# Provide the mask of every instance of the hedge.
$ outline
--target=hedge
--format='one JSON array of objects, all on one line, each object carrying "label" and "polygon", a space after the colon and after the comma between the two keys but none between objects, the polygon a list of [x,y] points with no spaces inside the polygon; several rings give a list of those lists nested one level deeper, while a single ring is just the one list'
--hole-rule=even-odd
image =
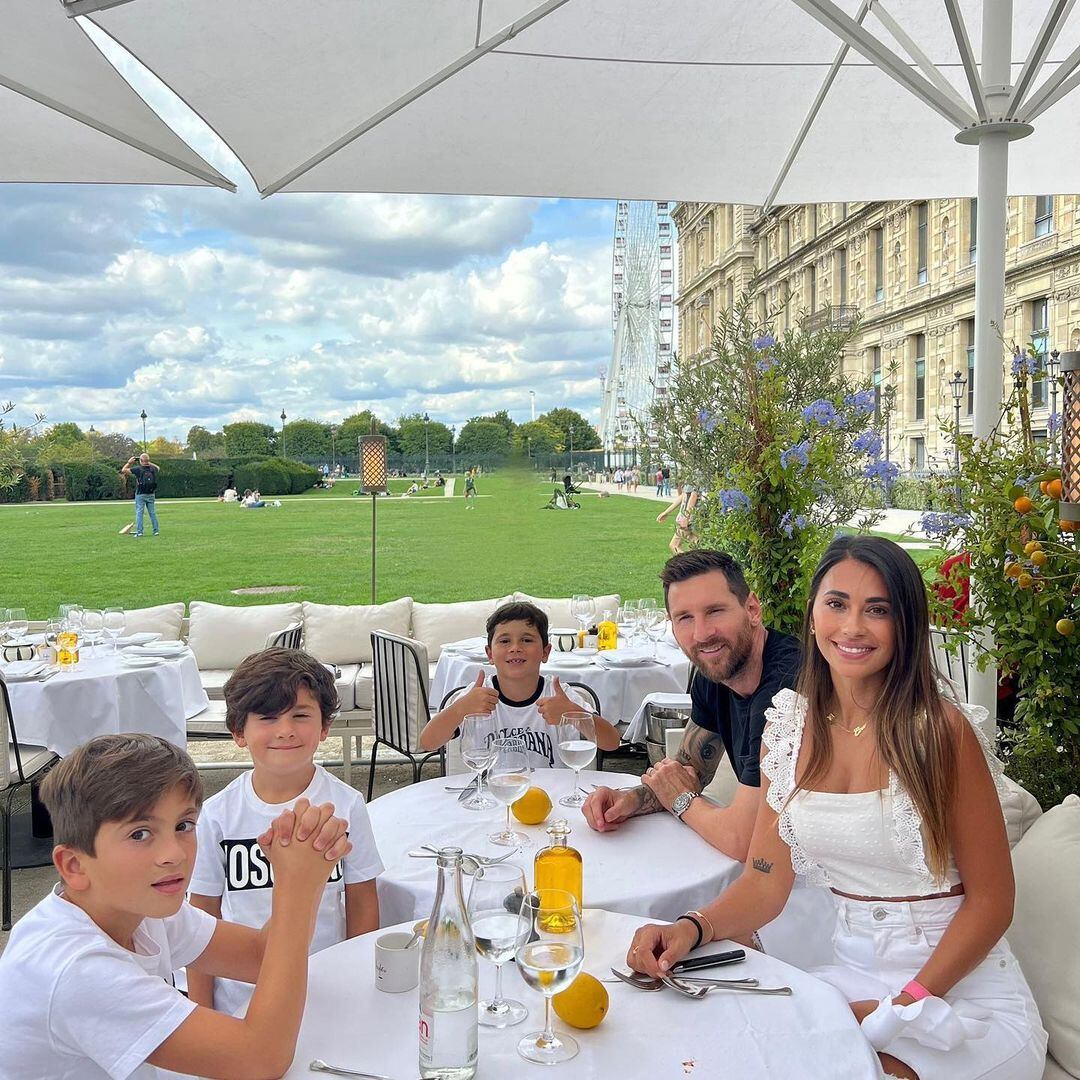
[{"label": "hedge", "polygon": [[93,501],[122,498],[126,495],[123,480],[115,466],[99,462],[89,463],[71,462],[62,463],[59,467],[64,479],[66,500],[71,501]]},{"label": "hedge", "polygon": [[54,480],[50,469],[32,464],[25,464],[21,475],[10,488],[0,489],[0,503],[20,503],[34,501],[48,501],[54,497]]},{"label": "hedge", "polygon": [[235,471],[235,486],[239,493],[249,489],[258,491],[264,496],[274,496],[300,493],[315,485],[319,477],[318,470],[293,461],[271,458],[238,466]]},{"label": "hedge", "polygon": [[[208,462],[181,458],[161,459],[156,495],[165,498],[193,497],[214,498],[221,495],[233,470],[220,462]],[[129,484],[130,493],[134,494],[134,479]]]}]

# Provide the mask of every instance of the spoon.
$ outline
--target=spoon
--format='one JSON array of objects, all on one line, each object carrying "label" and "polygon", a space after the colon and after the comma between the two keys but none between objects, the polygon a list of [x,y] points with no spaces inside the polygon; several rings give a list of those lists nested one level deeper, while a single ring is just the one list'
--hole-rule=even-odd
[{"label": "spoon", "polygon": [[793,992],[790,987],[765,987],[734,984],[725,985],[719,984],[692,986],[668,975],[662,979],[663,985],[685,996],[700,1000],[705,997],[711,992],[719,990],[725,990],[756,994],[778,996],[791,996]]},{"label": "spoon", "polygon": [[[655,991],[661,989],[664,985],[661,980],[639,972],[625,973],[616,969],[612,968],[612,974],[616,976],[618,980],[645,991]],[[720,987],[755,987],[759,985],[758,979],[750,978],[727,980],[714,980],[682,977],[680,981],[697,986]],[[609,983],[613,980],[601,980]]]},{"label": "spoon", "polygon": [[309,1070],[315,1072],[322,1072],[342,1076],[356,1078],[360,1080],[389,1080],[389,1078],[380,1075],[346,1069],[341,1067],[329,1065],[320,1059],[315,1059],[309,1063]]},{"label": "spoon", "polygon": [[412,948],[424,935],[427,927],[428,920],[421,920],[414,924],[414,931],[412,936],[404,948],[407,950]]}]

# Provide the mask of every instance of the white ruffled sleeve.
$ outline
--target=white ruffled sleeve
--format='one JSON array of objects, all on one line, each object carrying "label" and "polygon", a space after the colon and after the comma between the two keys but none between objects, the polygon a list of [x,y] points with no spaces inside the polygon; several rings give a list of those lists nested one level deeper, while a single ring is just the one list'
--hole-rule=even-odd
[{"label": "white ruffled sleeve", "polygon": [[787,805],[790,796],[795,786],[795,771],[800,749],[806,712],[806,701],[792,689],[784,688],[774,695],[771,706],[765,711],[766,722],[763,734],[760,769],[770,782],[767,797],[768,805],[778,814],[778,833],[790,849],[792,866],[796,873],[804,876],[809,884],[828,886],[830,882],[824,869],[806,854],[799,844]]}]

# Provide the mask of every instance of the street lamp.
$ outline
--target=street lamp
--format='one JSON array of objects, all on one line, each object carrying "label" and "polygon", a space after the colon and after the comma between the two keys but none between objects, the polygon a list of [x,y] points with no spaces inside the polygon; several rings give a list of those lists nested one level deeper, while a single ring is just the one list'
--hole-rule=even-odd
[{"label": "street lamp", "polygon": [[1073,351],[1061,354],[1063,386],[1061,470],[1062,474],[1062,495],[1059,504],[1059,515],[1062,522],[1072,522],[1074,531],[1080,524],[1080,352]]},{"label": "street lamp", "polygon": [[960,463],[959,434],[961,403],[963,399],[967,380],[963,373],[957,369],[948,384],[952,393],[954,408],[954,471],[956,478],[956,492],[958,501],[960,494]]},{"label": "street lamp", "polygon": [[424,477],[428,477],[430,460],[429,457],[429,431],[428,427],[430,418],[426,410],[423,415],[425,442],[425,462]]},{"label": "street lamp", "polygon": [[536,416],[535,408],[536,394],[535,390],[529,390],[531,414],[531,420],[535,422]]},{"label": "street lamp", "polygon": [[284,408],[280,414],[280,418],[282,423],[281,451],[281,455],[284,460],[285,456],[285,422],[287,418]]},{"label": "street lamp", "polygon": [[147,453],[147,435],[146,428],[147,414],[144,408],[139,415],[142,421],[143,431],[143,451]]},{"label": "street lamp", "polygon": [[456,425],[451,425],[451,435],[452,433],[451,446],[452,460],[451,475],[456,474]]},{"label": "street lamp", "polygon": [[338,433],[338,429],[337,425],[330,425],[330,431],[332,443],[332,463],[333,471],[336,475],[336,437]]},{"label": "street lamp", "polygon": [[1052,428],[1056,422],[1060,428],[1060,418],[1057,414],[1058,379],[1061,363],[1059,350],[1053,349],[1044,360],[1046,374],[1050,384],[1051,406],[1048,422],[1049,462],[1052,466],[1056,459],[1056,438]]},{"label": "street lamp", "polygon": [[573,454],[574,450],[573,446],[575,430],[572,423],[568,428],[570,464],[569,466],[571,474],[573,470]]}]

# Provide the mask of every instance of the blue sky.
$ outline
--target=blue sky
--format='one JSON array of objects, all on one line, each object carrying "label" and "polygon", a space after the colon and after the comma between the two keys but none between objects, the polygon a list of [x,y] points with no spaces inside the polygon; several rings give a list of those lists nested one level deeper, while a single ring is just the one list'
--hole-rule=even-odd
[{"label": "blue sky", "polygon": [[518,420],[529,419],[529,389],[535,390],[537,411],[568,404],[596,421],[600,397],[599,372],[610,352],[610,261],[613,203],[587,201],[371,195],[281,195],[261,201],[231,153],[166,91],[122,59],[117,65],[187,141],[238,185],[238,193],[186,188],[0,185],[0,400],[15,401],[17,423],[42,410],[50,423],[65,421],[141,436],[140,409],[147,410],[151,435],[182,437],[193,423],[215,428],[238,418],[275,422],[283,407],[290,416],[333,420],[367,406],[386,419],[422,409],[449,424],[505,407]]}]

